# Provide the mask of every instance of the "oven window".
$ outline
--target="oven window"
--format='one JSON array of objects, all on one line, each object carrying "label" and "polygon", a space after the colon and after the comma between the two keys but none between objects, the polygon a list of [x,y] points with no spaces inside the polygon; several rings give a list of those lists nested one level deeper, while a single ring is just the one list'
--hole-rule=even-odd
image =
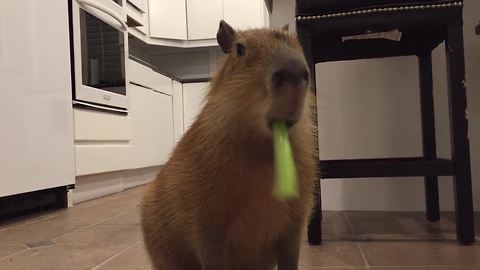
[{"label": "oven window", "polygon": [[107,24],[80,8],[81,40],[82,72],[82,82],[85,85],[126,96],[125,69],[124,33]]}]

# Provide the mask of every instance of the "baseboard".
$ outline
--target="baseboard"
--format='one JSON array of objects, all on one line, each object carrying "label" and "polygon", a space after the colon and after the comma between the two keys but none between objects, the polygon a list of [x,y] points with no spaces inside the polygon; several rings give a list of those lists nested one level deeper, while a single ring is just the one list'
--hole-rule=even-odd
[{"label": "baseboard", "polygon": [[18,194],[0,198],[0,221],[13,218],[31,213],[33,212],[58,208],[66,208],[68,203],[67,198],[67,194],[68,186],[62,186],[53,188]]},{"label": "baseboard", "polygon": [[127,189],[145,184],[153,180],[161,169],[162,166],[155,166],[157,167],[152,167],[130,170],[120,171],[84,176],[78,176],[76,179],[75,190],[73,190],[73,204],[76,204],[85,201],[105,196],[123,191]]}]

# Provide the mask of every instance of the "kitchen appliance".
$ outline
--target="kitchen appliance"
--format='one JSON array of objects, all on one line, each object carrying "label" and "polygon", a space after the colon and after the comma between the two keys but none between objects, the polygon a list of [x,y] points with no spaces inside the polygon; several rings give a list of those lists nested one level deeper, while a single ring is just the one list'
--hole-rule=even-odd
[{"label": "kitchen appliance", "polygon": [[128,51],[128,35],[126,21],[126,14],[121,5],[122,0],[71,0],[71,22],[73,35],[74,83],[73,99],[75,104],[125,113],[128,108],[128,98],[125,67]]}]

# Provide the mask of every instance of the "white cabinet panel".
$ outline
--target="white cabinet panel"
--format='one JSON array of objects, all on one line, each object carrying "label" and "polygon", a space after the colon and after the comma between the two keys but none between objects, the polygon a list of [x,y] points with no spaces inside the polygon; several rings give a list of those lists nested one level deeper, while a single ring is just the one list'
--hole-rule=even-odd
[{"label": "white cabinet panel", "polygon": [[131,4],[136,8],[144,12],[147,10],[145,10],[146,4],[145,6],[146,0],[127,0],[127,3],[130,4]]},{"label": "white cabinet panel", "polygon": [[182,137],[184,133],[184,126],[183,103],[183,90],[182,83],[175,81],[173,81],[173,115],[174,133],[174,137],[175,143],[178,143]]},{"label": "white cabinet panel", "polygon": [[264,13],[264,0],[224,0],[223,3],[224,16],[224,20],[235,28],[243,30],[251,28],[263,27],[265,26]]},{"label": "white cabinet panel", "polygon": [[76,175],[79,176],[116,171],[128,169],[129,153],[131,147],[127,144],[118,144],[114,144],[92,145],[75,145],[75,153]]},{"label": "white cabinet panel", "polygon": [[130,115],[132,123],[132,138],[130,142],[131,147],[130,162],[130,168],[136,168],[153,166],[165,164],[173,148],[174,143],[173,132],[173,110],[172,97],[155,91],[134,85],[130,85],[131,92],[130,99]]},{"label": "white cabinet panel", "polygon": [[128,116],[112,114],[113,113],[102,112],[90,110],[74,109],[75,133],[75,141],[128,141],[131,135],[130,126],[130,120]]},{"label": "white cabinet panel", "polygon": [[187,40],[186,4],[184,0],[149,0],[149,4],[150,36],[156,38],[179,39]]},{"label": "white cabinet panel", "polygon": [[128,64],[128,77],[129,81],[155,90],[172,96],[172,79],[152,70],[152,69],[137,62],[129,59]]},{"label": "white cabinet panel", "polygon": [[209,83],[187,83],[183,85],[183,96],[184,118],[184,127],[185,133],[191,125],[195,120],[202,109],[204,105],[204,101],[208,92]]},{"label": "white cabinet panel", "polygon": [[34,0],[0,1],[0,99],[2,103],[0,111],[0,122],[2,126],[0,134],[0,197],[49,188],[75,184],[74,172],[73,117],[72,106],[69,32],[68,25],[68,1],[60,0],[38,1]]},{"label": "white cabinet panel", "polygon": [[223,17],[223,9],[222,0],[187,0],[187,10],[188,32],[188,40],[211,39],[216,38],[216,35],[220,21]]}]

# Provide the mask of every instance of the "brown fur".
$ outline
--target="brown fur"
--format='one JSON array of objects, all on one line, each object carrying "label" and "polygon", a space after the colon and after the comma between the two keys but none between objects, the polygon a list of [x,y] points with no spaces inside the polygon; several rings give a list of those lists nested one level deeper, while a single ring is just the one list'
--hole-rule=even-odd
[{"label": "brown fur", "polygon": [[[237,41],[246,44],[246,54],[243,59],[237,59],[235,52],[228,55],[223,66],[211,83],[211,87],[204,109],[179,143],[161,172],[148,189],[142,202],[142,225],[146,247],[156,270],[190,270],[212,268],[217,265],[219,269],[270,269],[275,266],[282,255],[281,245],[298,245],[313,203],[313,188],[316,172],[315,151],[311,113],[311,106],[305,106],[302,117],[289,131],[299,177],[300,197],[289,201],[281,201],[272,196],[274,181],[272,135],[265,118],[272,99],[268,81],[272,52],[277,47],[286,45],[301,51],[300,44],[294,35],[283,32],[259,29],[237,32]],[[305,101],[306,105],[311,97],[310,92]],[[219,259],[219,263],[210,261]]]}]

